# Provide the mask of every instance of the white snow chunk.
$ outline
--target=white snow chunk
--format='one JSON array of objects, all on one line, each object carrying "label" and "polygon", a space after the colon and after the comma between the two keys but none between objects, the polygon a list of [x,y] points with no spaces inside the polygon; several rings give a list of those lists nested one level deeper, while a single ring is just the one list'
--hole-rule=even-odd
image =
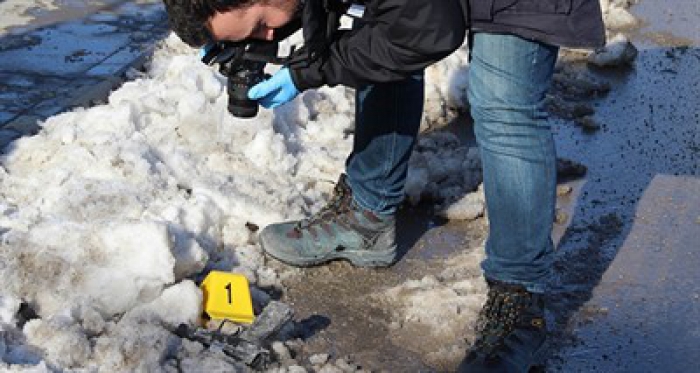
[{"label": "white snow chunk", "polygon": [[450,204],[445,208],[439,212],[439,215],[451,220],[474,220],[484,215],[485,207],[485,199],[483,194],[483,190],[480,189],[479,192],[471,193],[465,195],[460,199]]},{"label": "white snow chunk", "polygon": [[610,7],[604,15],[604,20],[607,27],[613,29],[623,29],[635,27],[639,22],[636,17],[632,15],[629,11],[623,8],[617,7]]},{"label": "white snow chunk", "polygon": [[172,256],[166,226],[152,222],[114,222],[93,226],[55,220],[36,224],[28,234],[17,234],[15,238],[1,244],[11,246],[13,250],[0,250],[0,273],[4,289],[15,296],[20,296],[29,303],[35,305],[38,313],[44,317],[70,311],[74,305],[89,303],[106,315],[124,312],[140,302],[152,300],[164,285],[172,282],[174,261]]},{"label": "white snow chunk", "polygon": [[9,295],[4,295],[0,294],[0,324],[4,323],[7,324],[14,324],[16,315],[19,310],[21,304],[21,300],[15,296]]},{"label": "white snow chunk", "polygon": [[100,371],[113,372],[134,372],[139,371],[143,372],[162,371],[161,366],[166,359],[174,353],[174,349],[178,344],[180,339],[162,326],[157,323],[141,317],[143,315],[134,315],[122,318],[118,323],[110,325],[106,333],[98,337],[94,345],[93,361],[95,365],[100,367]]},{"label": "white snow chunk", "polygon": [[467,103],[466,94],[468,82],[468,48],[466,44],[446,58],[426,68],[425,73],[425,101],[421,128],[426,129],[431,127],[444,125],[456,117],[458,112],[466,107]]},{"label": "white snow chunk", "polygon": [[171,245],[166,226],[152,222],[128,223],[109,224],[95,233],[100,242],[105,255],[104,260],[90,272],[83,289],[77,289],[93,296],[100,309],[109,314],[116,314],[130,309],[137,304],[150,301],[160,294],[162,288],[174,281],[174,269],[175,260],[171,253]]},{"label": "white snow chunk", "polygon": [[607,43],[606,46],[596,51],[589,56],[588,60],[591,64],[602,67],[613,67],[631,64],[636,58],[638,54],[637,48],[634,46],[624,34],[618,34]]},{"label": "white snow chunk", "polygon": [[329,361],[330,355],[327,353],[321,353],[319,354],[315,354],[309,357],[309,362],[313,365],[322,365]]},{"label": "white snow chunk", "polygon": [[183,323],[194,325],[197,323],[202,312],[203,296],[201,291],[193,281],[186,280],[165,289],[160,296],[152,302],[135,308],[130,311],[129,317],[140,314],[142,318],[146,315],[154,316],[174,328]]},{"label": "white snow chunk", "polygon": [[89,341],[79,325],[72,319],[60,316],[55,316],[46,320],[38,319],[31,320],[27,322],[23,329],[29,343],[42,349],[46,354],[47,360],[52,364],[59,366],[70,368],[81,366],[90,356],[92,352]]}]

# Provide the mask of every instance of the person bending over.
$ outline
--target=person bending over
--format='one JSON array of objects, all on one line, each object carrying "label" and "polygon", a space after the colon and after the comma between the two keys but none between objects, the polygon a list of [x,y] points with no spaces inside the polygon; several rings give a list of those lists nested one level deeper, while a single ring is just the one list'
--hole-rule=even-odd
[{"label": "person bending over", "polygon": [[364,13],[351,30],[326,31],[330,5],[341,0],[164,0],[172,29],[188,44],[197,48],[214,41],[274,40],[275,32],[299,17],[303,20],[305,38],[312,48],[306,61],[282,67],[275,75],[249,89],[249,97],[270,109],[291,101],[302,91],[327,85],[341,85],[356,88],[354,145],[329,203],[317,213],[306,219],[269,225],[258,236],[265,253],[295,267],[317,265],[340,258],[362,267],[383,267],[392,265],[397,258],[395,213],[403,198],[409,159],[419,130],[424,102],[424,69],[459,48],[468,34],[471,52],[468,98],[482,161],[489,225],[483,271],[490,289],[477,323],[477,338],[457,370],[465,372],[526,372],[541,361],[545,344],[544,297],[554,249],[550,236],[554,217],[556,179],[554,142],[543,105],[560,46],[590,48],[604,45],[604,30],[598,0],[363,0]]}]

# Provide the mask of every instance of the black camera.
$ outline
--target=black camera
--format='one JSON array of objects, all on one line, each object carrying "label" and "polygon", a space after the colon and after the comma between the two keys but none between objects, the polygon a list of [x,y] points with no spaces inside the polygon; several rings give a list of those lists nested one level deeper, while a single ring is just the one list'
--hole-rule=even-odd
[{"label": "black camera", "polygon": [[258,102],[248,99],[248,92],[250,88],[268,77],[264,72],[265,64],[270,63],[281,65],[290,62],[295,51],[295,46],[290,47],[289,56],[283,57],[278,56],[279,48],[279,41],[284,40],[301,28],[301,18],[297,15],[284,26],[275,30],[275,40],[246,39],[236,42],[222,41],[207,45],[206,52],[202,58],[202,62],[208,65],[219,64],[219,71],[227,78],[228,110],[232,115],[242,118],[251,118],[256,116],[258,112]]},{"label": "black camera", "polygon": [[[319,2],[307,1],[304,7],[300,7],[290,22],[274,31],[274,40],[245,39],[237,42],[223,41],[209,44],[202,62],[208,65],[219,64],[219,71],[227,77],[228,109],[232,115],[242,118],[252,118],[258,114],[258,103],[248,98],[248,89],[267,78],[263,70],[267,63],[294,65],[301,64],[308,66],[324,53],[340,24],[340,16],[345,14],[353,18],[362,18],[365,7],[350,0],[324,0]],[[302,27],[304,23],[304,45],[299,51],[292,46],[287,57],[278,57],[279,41],[287,38]]]},{"label": "black camera", "polygon": [[256,116],[258,112],[258,102],[248,99],[248,92],[251,87],[265,79],[264,67],[268,63],[284,63],[277,55],[278,51],[278,41],[245,40],[240,42],[218,42],[210,45],[202,59],[206,65],[219,64],[219,71],[227,78],[228,110],[234,116],[242,118],[251,118]]}]

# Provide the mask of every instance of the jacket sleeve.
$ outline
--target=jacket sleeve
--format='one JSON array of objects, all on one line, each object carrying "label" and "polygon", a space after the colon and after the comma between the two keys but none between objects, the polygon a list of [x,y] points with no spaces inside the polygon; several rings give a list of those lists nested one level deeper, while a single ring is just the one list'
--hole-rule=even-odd
[{"label": "jacket sleeve", "polygon": [[292,66],[291,71],[294,82],[299,90],[319,87],[325,84],[332,86],[340,84],[352,87],[356,87],[370,83],[379,83],[400,80],[444,58],[463,44],[466,30],[464,12],[460,0],[377,0],[368,2],[361,25],[352,30],[340,32],[330,45],[324,57],[316,60],[308,66]]}]

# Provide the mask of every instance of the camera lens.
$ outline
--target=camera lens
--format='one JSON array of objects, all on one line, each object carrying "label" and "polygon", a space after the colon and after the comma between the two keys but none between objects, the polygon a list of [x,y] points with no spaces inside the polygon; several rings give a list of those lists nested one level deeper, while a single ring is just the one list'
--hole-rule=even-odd
[{"label": "camera lens", "polygon": [[227,77],[228,111],[233,115],[240,118],[251,118],[256,116],[259,110],[257,101],[248,98],[249,89],[265,79],[264,69],[267,62],[276,60],[278,46],[278,42],[256,41],[246,41],[242,42],[219,42],[208,49],[201,61],[208,65],[218,63],[220,72]]},{"label": "camera lens", "polygon": [[227,86],[227,92],[229,97],[228,104],[228,109],[231,114],[237,117],[244,118],[251,118],[256,116],[258,112],[258,102],[248,98],[248,92],[251,87],[264,80],[264,63],[254,62],[241,65],[242,68],[229,76]]},{"label": "camera lens", "polygon": [[250,100],[247,96],[249,88],[248,84],[244,81],[232,78],[230,78],[227,85],[228,99],[228,111],[234,116],[242,118],[251,118],[256,116],[258,112],[258,105],[256,101]]}]

